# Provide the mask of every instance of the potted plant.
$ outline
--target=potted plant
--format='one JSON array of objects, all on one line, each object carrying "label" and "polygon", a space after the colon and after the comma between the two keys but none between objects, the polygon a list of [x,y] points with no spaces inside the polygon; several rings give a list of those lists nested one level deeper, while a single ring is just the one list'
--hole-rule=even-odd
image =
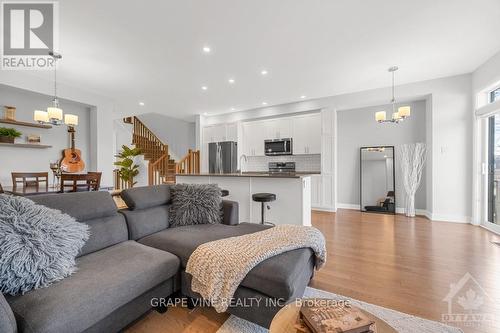
[{"label": "potted plant", "polygon": [[13,144],[16,138],[20,137],[23,134],[13,128],[0,127],[0,142],[5,143],[9,143]]},{"label": "potted plant", "polygon": [[139,174],[139,165],[134,164],[135,157],[142,154],[141,150],[138,148],[130,148],[124,145],[122,147],[122,152],[115,156],[120,159],[113,164],[119,167],[118,172],[119,176],[125,181],[127,182],[129,187],[133,187],[137,182],[134,182],[134,178]]}]

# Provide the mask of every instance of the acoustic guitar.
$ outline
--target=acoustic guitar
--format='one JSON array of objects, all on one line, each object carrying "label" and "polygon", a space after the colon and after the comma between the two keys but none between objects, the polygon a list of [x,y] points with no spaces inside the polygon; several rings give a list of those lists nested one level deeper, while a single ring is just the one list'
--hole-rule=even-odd
[{"label": "acoustic guitar", "polygon": [[65,149],[63,152],[63,157],[60,163],[60,167],[63,172],[72,173],[77,173],[83,171],[85,167],[85,164],[82,159],[82,155],[80,150],[75,148],[75,129],[71,125],[68,129],[68,133],[70,133],[71,143],[71,148]]}]

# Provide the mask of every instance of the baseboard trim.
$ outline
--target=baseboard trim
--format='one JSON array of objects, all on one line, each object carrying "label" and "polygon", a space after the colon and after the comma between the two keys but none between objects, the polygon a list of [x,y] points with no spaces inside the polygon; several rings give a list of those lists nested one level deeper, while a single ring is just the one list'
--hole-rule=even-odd
[{"label": "baseboard trim", "polygon": [[356,204],[349,204],[341,203],[337,203],[337,208],[343,209],[360,210],[360,205]]},{"label": "baseboard trim", "polygon": [[441,222],[456,223],[470,224],[471,222],[471,218],[466,216],[451,215],[443,214],[436,214],[432,213],[429,215],[431,215],[430,219],[433,221]]},{"label": "baseboard trim", "polygon": [[493,233],[497,235],[500,235],[500,231],[496,229],[491,226],[483,224],[478,225],[488,231]]},{"label": "baseboard trim", "polygon": [[327,212],[336,212],[337,210],[332,208],[320,207],[313,207],[310,209],[314,211]]},{"label": "baseboard trim", "polygon": [[[471,222],[471,218],[466,216],[453,215],[441,214],[434,214],[428,210],[422,209],[416,209],[416,215],[425,217],[432,221],[441,222],[457,223],[470,224]],[[344,209],[356,210],[360,210],[360,204],[355,204],[337,203],[337,208]],[[396,207],[396,213],[400,214],[404,214],[404,207]]]}]

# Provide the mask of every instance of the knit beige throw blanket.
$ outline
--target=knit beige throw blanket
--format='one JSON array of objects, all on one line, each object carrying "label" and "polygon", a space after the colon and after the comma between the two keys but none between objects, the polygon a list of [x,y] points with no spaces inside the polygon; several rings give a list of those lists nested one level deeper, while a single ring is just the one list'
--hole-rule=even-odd
[{"label": "knit beige throw blanket", "polygon": [[317,270],[323,266],[326,260],[325,238],[319,230],[313,227],[290,225],[279,225],[275,227],[251,234],[223,239],[202,244],[192,253],[187,263],[186,272],[192,275],[192,282],[191,289],[210,302],[217,312],[222,312],[226,311],[237,288],[250,270],[261,262],[273,256],[295,249],[309,247],[315,252],[315,266]]}]

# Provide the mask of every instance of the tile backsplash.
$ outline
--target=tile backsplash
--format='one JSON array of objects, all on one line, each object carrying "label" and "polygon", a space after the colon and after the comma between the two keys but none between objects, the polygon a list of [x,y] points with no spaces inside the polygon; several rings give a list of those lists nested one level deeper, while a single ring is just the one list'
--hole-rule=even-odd
[{"label": "tile backsplash", "polygon": [[248,162],[244,164],[244,171],[268,171],[268,162],[296,162],[296,171],[301,172],[321,172],[321,154],[312,154],[310,155],[297,155],[275,156],[248,156]]}]

